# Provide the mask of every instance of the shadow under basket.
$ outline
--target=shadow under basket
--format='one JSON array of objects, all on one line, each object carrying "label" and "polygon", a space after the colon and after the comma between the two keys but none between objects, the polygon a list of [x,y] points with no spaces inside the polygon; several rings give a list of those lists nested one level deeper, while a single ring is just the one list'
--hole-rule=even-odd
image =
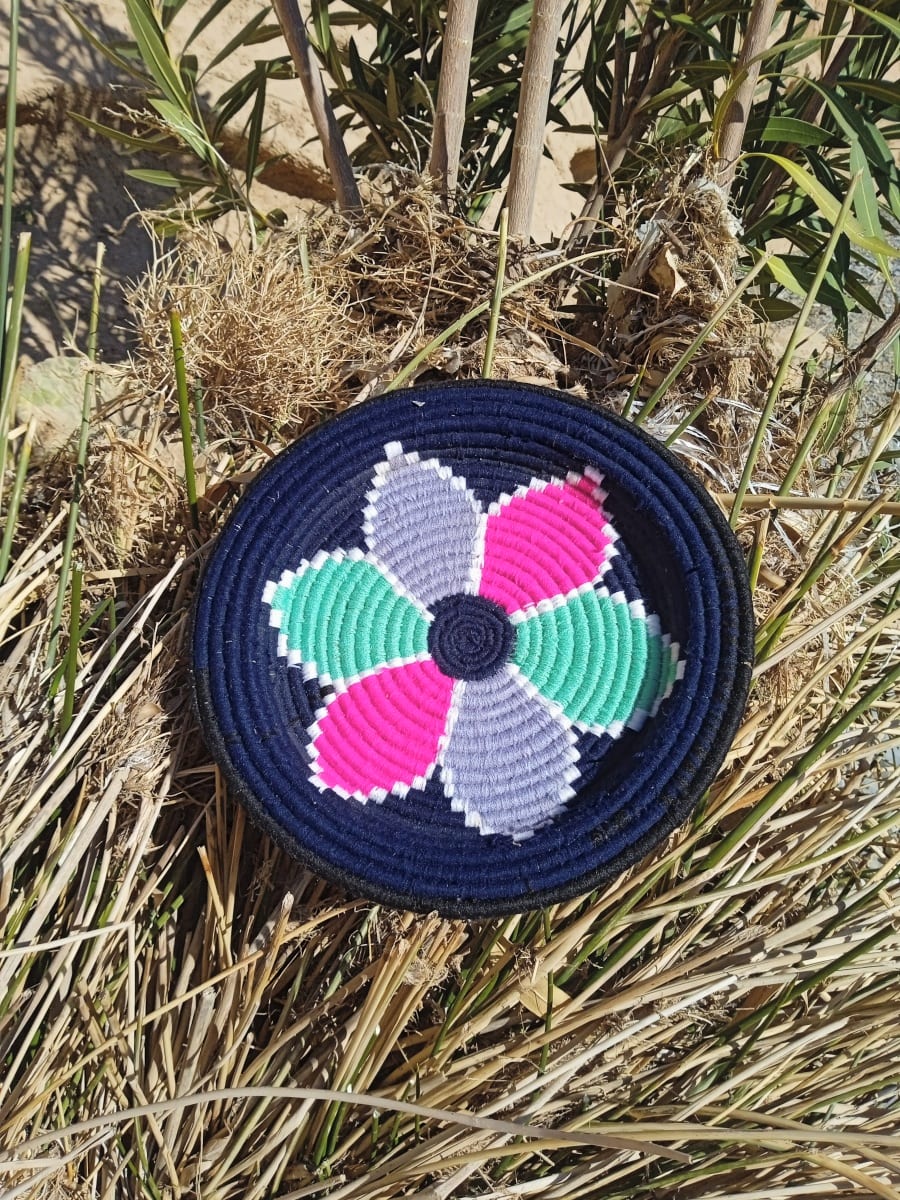
[{"label": "shadow under basket", "polygon": [[238,798],[284,850],[349,891],[400,908],[479,918],[539,908],[596,889],[644,856],[690,815],[723,761],[745,708],[752,662],[752,610],[743,556],[724,518],[697,481],[666,448],[630,423],[551,389],[477,380],[402,391],[348,410],[281,453],[249,487],[217,540],[194,606],[193,667],[197,701],[208,744]]}]

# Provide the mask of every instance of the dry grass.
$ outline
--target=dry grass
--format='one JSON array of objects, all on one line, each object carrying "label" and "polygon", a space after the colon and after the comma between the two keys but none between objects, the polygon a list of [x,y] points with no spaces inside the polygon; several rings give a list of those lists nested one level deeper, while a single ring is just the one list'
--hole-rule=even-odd
[{"label": "dry grass", "polygon": [[[135,388],[143,403],[155,397],[162,408],[171,391],[172,357],[168,313],[174,307],[182,317],[188,381],[200,397],[210,438],[270,441],[296,437],[324,414],[342,409],[383,388],[400,364],[489,295],[497,260],[497,236],[471,227],[441,208],[425,186],[381,203],[366,229],[351,229],[336,215],[312,221],[305,230],[272,234],[263,246],[250,247],[242,237],[229,242],[206,226],[188,228],[174,250],[159,254],[153,269],[129,292],[137,343],[133,366]],[[498,372],[552,379],[560,366],[531,331],[536,321],[552,320],[549,288],[536,285],[509,306],[505,348],[498,356]],[[483,318],[472,322],[449,350],[435,349],[419,370],[479,375],[487,321]]]},{"label": "dry grass", "polygon": [[[729,209],[726,194],[710,180],[715,172],[694,153],[678,167],[674,162],[647,180],[644,197],[638,204],[616,204],[605,234],[614,251],[615,277],[601,288],[595,304],[581,302],[576,328],[582,345],[573,347],[573,364],[582,371],[589,368],[597,396],[619,392],[628,411],[652,420],[652,428],[661,438],[680,437],[686,451],[726,488],[733,486],[727,472],[739,474],[771,373],[771,356],[754,314],[743,302],[734,300],[742,248],[738,240],[739,229]],[[774,421],[762,476],[780,477],[796,430]],[[588,302],[593,290],[588,279]]]},{"label": "dry grass", "polygon": [[[400,914],[345,897],[289,861],[247,823],[202,744],[191,711],[186,664],[188,608],[206,550],[244,484],[277,446],[320,416],[369,392],[490,292],[494,240],[465,230],[419,195],[397,202],[355,246],[333,225],[307,233],[308,267],[297,242],[280,235],[270,252],[227,250],[198,234],[134,296],[144,339],[128,403],[93,428],[77,553],[85,569],[78,640],[63,645],[57,688],[44,667],[68,494],[47,468],[30,481],[14,565],[0,587],[0,732],[6,751],[0,803],[0,1053],[0,1165],[4,1197],[332,1197],[348,1200],[574,1197],[900,1197],[898,978],[900,927],[897,680],[900,675],[900,567],[894,518],[874,513],[746,513],[739,526],[757,581],[760,658],[746,721],[706,802],[661,851],[600,894],[536,914],[479,924]],[[178,435],[164,312],[173,301],[183,312],[190,379],[202,385],[210,444],[200,458],[201,529],[190,528],[174,442]],[[856,432],[868,449],[855,460],[820,455],[805,468],[808,491],[894,498],[898,480],[883,450],[900,420],[896,402],[876,427]],[[536,347],[534,374],[552,381],[560,363],[534,334],[554,318],[547,294],[537,285],[510,302],[497,360],[522,340]],[[472,323],[427,361],[476,374],[484,326]],[[75,654],[74,722],[62,734],[63,672]],[[740,472],[738,441],[711,442],[726,478]]]},{"label": "dry grass", "polygon": [[182,316],[189,384],[200,391],[210,437],[263,438],[286,429],[299,432],[318,415],[334,409],[348,378],[360,370],[376,348],[359,320],[354,320],[349,284],[344,271],[328,276],[305,263],[296,238],[270,239],[264,253],[240,240],[226,250],[210,227],[197,226],[173,249],[158,257],[156,267],[130,291],[138,342],[135,364],[141,395],[165,398],[171,391],[172,355],[168,313],[174,307]]}]

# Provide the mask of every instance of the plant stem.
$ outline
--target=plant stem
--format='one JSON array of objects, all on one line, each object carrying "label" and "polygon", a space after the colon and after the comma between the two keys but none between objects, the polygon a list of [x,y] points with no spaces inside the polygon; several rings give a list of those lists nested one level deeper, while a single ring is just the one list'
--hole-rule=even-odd
[{"label": "plant stem", "polygon": [[443,40],[441,67],[429,169],[443,196],[453,194],[456,189],[463,131],[475,24],[479,0],[449,0]]},{"label": "plant stem", "polygon": [[[865,512],[877,505],[877,515],[900,515],[900,503],[885,501],[881,503],[876,499],[846,499],[839,497],[805,496],[797,496],[778,493],[745,496],[742,507],[745,511],[779,509],[798,511],[816,511],[854,513]],[[733,505],[736,495],[723,493],[715,494],[718,501],[725,505]]]},{"label": "plant stem", "polygon": [[2,512],[2,497],[7,451],[7,435],[11,424],[13,383],[16,370],[31,244],[31,234],[26,232],[19,235],[12,294],[8,310],[8,326],[0,339],[4,349],[2,378],[0,376],[0,512]]},{"label": "plant stem", "polygon": [[508,234],[508,210],[505,206],[500,213],[500,222],[497,263],[489,324],[486,341],[483,369],[483,376],[490,379],[492,371],[494,351],[502,301],[506,270]]},{"label": "plant stem", "polygon": [[732,184],[741,151],[761,66],[761,57],[767,46],[777,8],[776,0],[757,0],[751,6],[747,27],[735,69],[735,76],[744,75],[730,100],[723,124],[716,155],[718,183],[727,191]]},{"label": "plant stem", "polygon": [[508,194],[510,234],[514,237],[529,238],[538,174],[543,149],[555,54],[566,0],[535,0],[522,75],[519,109],[514,136]]},{"label": "plant stem", "polygon": [[66,654],[65,677],[65,687],[62,712],[60,720],[60,736],[64,735],[72,723],[74,711],[74,700],[75,682],[77,674],[81,598],[83,574],[83,566],[79,563],[74,566],[72,573],[71,598],[69,630],[69,643]]},{"label": "plant stem", "polygon": [[9,20],[8,72],[3,183],[2,227],[0,227],[0,303],[2,307],[2,320],[0,324],[0,376],[5,375],[7,350],[5,335],[7,324],[7,299],[11,254],[13,196],[15,165],[15,139],[17,108],[17,67],[20,0],[11,0]]},{"label": "plant stem", "polygon": [[0,547],[0,584],[5,577],[8,568],[16,525],[35,431],[35,422],[32,418],[24,435],[19,455],[14,484]]},{"label": "plant stem", "polygon": [[195,529],[199,528],[199,520],[191,422],[190,403],[185,366],[182,329],[180,315],[177,309],[173,308],[169,313],[169,317],[182,442],[185,468],[185,482],[192,523]]},{"label": "plant stem", "polygon": [[730,518],[731,526],[735,527],[757,462],[764,438],[782,387],[791,365],[794,353],[799,342],[842,233],[846,221],[850,213],[853,197],[860,177],[858,173],[852,178],[826,247],[822,255],[808,293],[805,297],[760,417],[735,496]]},{"label": "plant stem", "polygon": [[[89,369],[85,379],[77,455],[72,497],[70,502],[56,597],[50,627],[50,638],[47,657],[47,670],[52,672],[57,656],[63,608],[67,591],[81,498],[83,494],[92,405],[96,384],[95,372]],[[97,355],[102,267],[105,250],[104,243],[98,243],[93,274],[92,297],[89,326],[87,357],[91,364],[95,364]]]},{"label": "plant stem", "polygon": [[362,209],[362,203],[346,148],[307,36],[297,0],[272,0],[273,6],[305,94],[335,189],[339,210],[346,214],[359,214]]}]

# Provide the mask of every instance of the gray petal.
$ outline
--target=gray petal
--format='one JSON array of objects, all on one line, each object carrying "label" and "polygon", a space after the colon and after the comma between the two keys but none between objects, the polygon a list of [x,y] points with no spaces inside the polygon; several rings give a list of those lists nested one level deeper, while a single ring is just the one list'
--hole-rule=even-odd
[{"label": "gray petal", "polygon": [[485,680],[464,682],[453,696],[459,710],[451,715],[449,742],[441,758],[441,770],[445,788],[454,810],[466,813],[466,824],[477,826],[483,834],[502,833],[521,841],[560,812],[574,792],[570,785],[578,777],[576,736],[565,716],[555,716],[546,703],[506,668]]},{"label": "gray petal", "polygon": [[387,460],[378,465],[365,516],[364,530],[369,549],[399,580],[414,598],[426,605],[454,593],[475,591],[477,586],[475,551],[481,513],[478,504],[466,489],[465,481],[455,476],[435,459],[420,461],[415,454],[404,454],[399,442],[386,446]]}]

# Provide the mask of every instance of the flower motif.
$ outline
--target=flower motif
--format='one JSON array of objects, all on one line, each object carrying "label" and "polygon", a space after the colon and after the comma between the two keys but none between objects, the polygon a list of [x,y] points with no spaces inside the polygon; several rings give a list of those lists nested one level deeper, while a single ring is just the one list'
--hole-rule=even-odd
[{"label": "flower motif", "polygon": [[463,480],[435,458],[423,460],[392,442],[375,470],[362,525],[366,548],[321,552],[266,586],[263,597],[278,635],[278,653],[326,688],[326,700],[309,731],[310,775],[316,786],[365,803],[422,788],[437,771],[450,805],[483,834],[504,834],[521,841],[564,809],[579,775],[577,742],[584,731],[615,738],[653,715],[683,672],[678,646],[661,629],[658,617],[619,591],[611,568],[618,536],[604,514],[602,480],[593,472],[532,481],[484,509]]}]

